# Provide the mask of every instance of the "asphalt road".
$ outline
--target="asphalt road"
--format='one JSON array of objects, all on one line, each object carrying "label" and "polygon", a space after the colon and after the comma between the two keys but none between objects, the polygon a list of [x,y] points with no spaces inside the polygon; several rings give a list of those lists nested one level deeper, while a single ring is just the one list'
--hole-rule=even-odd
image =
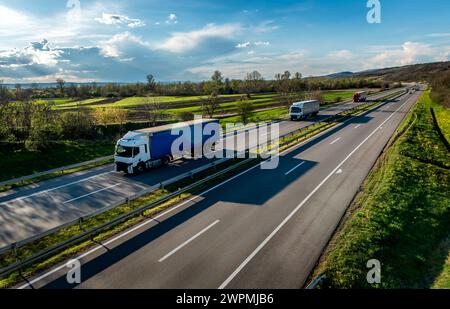
[{"label": "asphalt road", "polygon": [[[125,176],[120,173],[114,173],[112,164],[48,180],[6,192],[0,193],[0,247],[16,242],[46,231],[63,224],[111,205],[159,183],[190,171],[208,163],[206,159],[196,160],[179,160],[167,166],[152,170],[144,174],[136,176]],[[316,118],[306,121],[297,122],[285,121],[280,123],[280,135],[291,132],[333,115],[361,104],[362,103],[345,103],[323,110]],[[384,93],[371,96],[373,100],[399,90],[395,89]]]},{"label": "asphalt road", "polygon": [[[262,170],[258,166],[241,173],[187,201],[182,203],[104,243],[79,256],[81,262],[82,283],[74,286],[66,283],[66,268],[64,264],[28,282],[37,288],[301,288],[352,199],[390,138],[408,111],[420,96],[419,92],[387,103],[374,110],[343,123],[281,154],[278,168],[271,170]],[[28,283],[21,288],[29,287]]]}]

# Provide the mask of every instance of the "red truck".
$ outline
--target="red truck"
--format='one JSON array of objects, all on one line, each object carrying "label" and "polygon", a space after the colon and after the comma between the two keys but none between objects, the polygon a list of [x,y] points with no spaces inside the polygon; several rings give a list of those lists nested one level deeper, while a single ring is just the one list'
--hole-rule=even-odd
[{"label": "red truck", "polygon": [[353,98],[354,102],[365,102],[367,99],[367,93],[364,91],[360,91],[355,93]]}]

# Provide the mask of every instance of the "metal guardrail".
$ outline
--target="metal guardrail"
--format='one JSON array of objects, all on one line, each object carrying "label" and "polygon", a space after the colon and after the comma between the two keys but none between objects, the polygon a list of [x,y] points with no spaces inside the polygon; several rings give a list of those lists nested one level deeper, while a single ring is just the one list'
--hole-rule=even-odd
[{"label": "metal guardrail", "polygon": [[[70,245],[85,239],[104,229],[112,226],[145,211],[155,207],[171,199],[200,185],[218,177],[242,165],[254,160],[254,158],[248,158],[236,164],[226,168],[214,174],[204,178],[185,187],[167,195],[147,205],[141,207],[119,216],[88,231],[86,231],[67,240],[42,251],[28,258],[23,261],[19,261],[4,268],[0,269],[0,277],[4,276],[62,249]],[[163,182],[140,192],[133,196],[126,198],[100,210],[81,217],[34,236],[21,241],[16,242],[0,249],[0,255],[9,252],[17,252],[18,249],[32,242],[50,235],[70,226],[79,224],[81,229],[83,221],[84,221],[124,204],[128,203],[138,198],[151,193],[159,189],[195,175],[208,169],[230,160],[229,158],[224,158]],[[302,131],[306,131],[315,126],[325,122],[329,122],[330,119],[342,117],[346,114],[362,108],[358,106],[326,118],[321,121],[288,133],[270,141],[269,144],[282,139],[294,136]],[[402,91],[384,97],[385,100],[402,96],[406,92]],[[291,144],[292,139],[279,145],[279,147]],[[254,148],[246,150],[247,153],[261,146],[260,144]],[[304,135],[296,136],[296,140],[301,139]],[[307,131],[305,135],[311,133]]]},{"label": "metal guardrail", "polygon": [[105,161],[112,159],[113,159],[113,155],[109,156],[108,156],[84,162],[74,164],[45,171],[17,178],[4,181],[0,182],[0,187],[3,186],[12,184],[19,183],[36,178],[44,176],[55,173],[62,172],[72,169]]},{"label": "metal guardrail", "polygon": [[[88,161],[65,166],[37,173],[8,180],[0,182],[0,187],[7,185],[19,183],[36,178],[59,172],[63,172],[67,170],[93,164],[112,159],[114,158],[114,155],[112,155],[99,158]],[[259,127],[259,125],[254,126],[244,127],[236,131],[233,134],[225,133],[221,136],[224,138],[227,138],[232,136],[238,134],[255,129]],[[339,102],[339,104],[351,103],[351,100],[344,100],[346,101]],[[327,106],[320,110],[331,108],[335,105],[330,105],[332,106]]]},{"label": "metal guardrail", "polygon": [[311,290],[315,289],[320,286],[323,282],[323,281],[326,277],[326,275],[325,274],[321,274],[307,286],[306,289]]},{"label": "metal guardrail", "polygon": [[[88,161],[65,166],[56,168],[49,170],[40,172],[33,174],[20,177],[0,182],[0,187],[13,184],[21,183],[25,181],[48,175],[55,173],[62,172],[72,169],[89,165],[113,159],[115,155],[106,156]],[[234,134],[240,134],[244,132],[252,130],[257,128],[259,126],[252,126],[250,127],[245,127],[237,131],[236,130]],[[224,133],[222,138],[228,138],[234,135],[230,134]]]},{"label": "metal guardrail", "polygon": [[[20,269],[52,254],[60,250],[65,248],[74,243],[91,238],[99,232],[126,220],[136,215],[141,214],[148,210],[158,206],[163,203],[188,191],[202,184],[210,181],[232,170],[253,160],[253,157],[242,161],[236,164],[226,168],[212,175],[206,177],[181,189],[164,196],[157,200],[151,203],[133,210],[127,213],[121,215],[111,220],[73,237],[61,243],[57,244],[30,257],[25,260],[14,263],[0,270],[0,278],[12,272]],[[17,243],[10,246],[7,251],[17,252],[20,246]],[[79,218],[81,219],[71,223],[72,224],[82,224],[83,218]],[[61,228],[57,227],[52,232],[56,231]],[[65,224],[66,227],[71,224]],[[39,238],[36,236],[35,240]]]}]

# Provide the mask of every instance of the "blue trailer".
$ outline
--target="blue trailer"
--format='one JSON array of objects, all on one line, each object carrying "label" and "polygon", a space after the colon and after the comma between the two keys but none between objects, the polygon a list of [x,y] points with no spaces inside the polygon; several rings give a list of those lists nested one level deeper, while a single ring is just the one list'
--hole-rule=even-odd
[{"label": "blue trailer", "polygon": [[173,160],[188,154],[203,154],[203,148],[211,149],[216,142],[220,139],[220,125],[218,120],[214,119],[197,119],[197,120],[143,129],[129,132],[116,143],[115,159],[116,171],[122,171],[129,174],[141,173],[147,169],[167,164]]}]

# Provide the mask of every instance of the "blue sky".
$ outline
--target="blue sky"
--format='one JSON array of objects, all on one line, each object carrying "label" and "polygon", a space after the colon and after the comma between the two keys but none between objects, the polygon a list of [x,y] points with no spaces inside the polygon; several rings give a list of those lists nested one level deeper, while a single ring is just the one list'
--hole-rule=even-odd
[{"label": "blue sky", "polygon": [[425,62],[450,60],[450,0],[381,0],[382,24],[369,24],[366,19],[368,11],[367,0],[240,1],[170,0],[99,1],[79,0],[26,0],[0,1],[0,80],[7,82],[46,82],[61,78],[71,81],[104,81],[127,82],[144,81],[146,74],[152,73],[159,81],[208,79],[216,68],[231,78],[243,78],[248,71],[259,70],[267,79],[282,71],[301,72],[304,76],[321,75],[342,71],[355,71]]}]

